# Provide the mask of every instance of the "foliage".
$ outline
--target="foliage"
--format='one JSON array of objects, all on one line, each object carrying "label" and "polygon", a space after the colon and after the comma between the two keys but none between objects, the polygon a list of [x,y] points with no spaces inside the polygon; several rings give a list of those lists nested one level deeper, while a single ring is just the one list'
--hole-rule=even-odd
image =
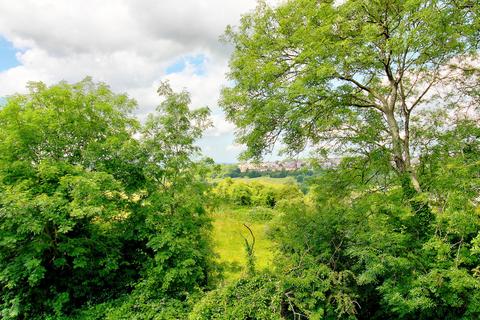
[{"label": "foliage", "polygon": [[[272,149],[275,142],[281,139],[288,152],[294,153],[304,150],[308,144],[331,149],[337,153],[367,153],[384,150],[398,172],[409,176],[415,190],[421,191],[412,162],[411,119],[421,107],[433,103],[433,88],[454,84],[457,78],[453,69],[462,68],[468,59],[462,58],[478,54],[478,19],[476,2],[463,5],[456,1],[416,0],[390,0],[368,1],[364,0],[332,1],[292,0],[272,8],[262,1],[252,13],[243,16],[240,26],[228,28],[225,37],[235,48],[231,58],[229,76],[234,86],[223,89],[221,102],[229,119],[236,123],[239,142],[247,144],[246,158],[258,158]],[[438,107],[447,107],[443,99],[437,101]]]},{"label": "foliage", "polygon": [[[129,114],[137,104],[125,95],[113,94],[105,84],[95,84],[88,78],[76,84],[61,83],[48,87],[41,83],[30,83],[28,93],[12,96],[0,111],[0,236],[1,240],[0,261],[0,311],[3,319],[40,319],[72,315],[83,307],[121,298],[120,312],[127,310],[133,319],[136,312],[145,313],[142,318],[149,318],[146,308],[163,309],[163,301],[176,301],[175,305],[181,304],[195,291],[207,285],[209,270],[213,268],[208,235],[209,220],[203,210],[209,164],[191,160],[199,153],[193,142],[200,137],[208,113],[206,109],[189,110],[188,93],[175,93],[164,83],[159,91],[166,99],[142,126]],[[140,310],[128,307],[137,299],[146,303]]]},{"label": "foliage", "polygon": [[[343,156],[340,165],[318,171],[294,173],[298,181],[308,180],[309,191],[306,196],[294,180],[224,178],[210,187],[212,160],[203,159],[196,143],[209,123],[207,108],[191,109],[188,92],[174,92],[166,82],[157,90],[163,101],[142,124],[132,114],[137,102],[87,78],[76,84],[60,83],[49,87],[42,83],[30,83],[28,93],[11,96],[0,109],[0,318],[5,319],[457,319],[480,319],[480,149],[478,45],[480,5],[470,0],[358,0],[336,1],[288,0],[273,8],[261,0],[256,10],[244,16],[238,29],[228,28],[226,37],[235,47],[231,60],[232,87],[223,89],[221,102],[229,119],[237,124],[239,140],[247,145],[246,158],[258,158],[270,151],[280,137],[287,152],[295,153],[309,146]],[[224,166],[220,175],[240,175],[236,168]],[[220,284],[222,266],[227,282]],[[207,215],[206,208],[217,211]]]},{"label": "foliage", "polygon": [[251,319],[268,320],[281,319],[281,311],[280,307],[281,293],[278,282],[275,278],[268,274],[259,274],[259,275],[239,279],[235,283],[208,293],[194,308],[188,318],[192,320],[215,319]]},{"label": "foliage", "polygon": [[275,207],[276,203],[282,199],[292,199],[304,196],[296,184],[292,183],[273,183],[263,180],[254,181],[244,180],[236,180],[228,178],[220,181],[212,190],[213,195],[220,201],[231,203],[240,206],[263,206],[271,208]]},{"label": "foliage", "polygon": [[[298,205],[287,208],[288,213],[277,218],[271,234],[278,244],[281,253],[277,259],[286,288],[299,312],[311,318],[324,317],[383,319],[387,318],[420,319],[444,318],[449,319],[471,319],[479,316],[478,291],[480,284],[478,273],[480,258],[476,249],[480,227],[478,192],[480,186],[478,140],[470,138],[478,136],[478,126],[463,122],[454,129],[439,136],[439,143],[423,159],[419,176],[428,190],[412,198],[404,193],[401,182],[394,179],[383,189],[376,183],[365,183],[355,167],[341,167],[320,178],[310,196],[315,199],[315,207]],[[429,228],[420,222],[412,202],[424,202],[427,197],[435,218],[429,220]]]},{"label": "foliage", "polygon": [[298,182],[302,182],[305,177],[311,176],[316,173],[311,169],[304,168],[290,171],[284,170],[276,170],[274,171],[270,170],[262,171],[252,170],[248,170],[242,173],[238,165],[230,164],[224,164],[220,166],[220,172],[215,175],[215,177],[226,178],[228,177],[233,178],[249,178],[266,177],[277,178],[294,177]]},{"label": "foliage", "polygon": [[313,178],[310,193],[304,198],[276,202],[275,209],[282,212],[273,218],[269,233],[279,252],[275,260],[283,304],[287,303],[294,318],[325,319],[341,318],[346,319],[472,319],[480,317],[479,290],[479,255],[480,221],[479,214],[480,166],[478,88],[478,3],[469,1],[394,0],[390,1],[327,1],[289,0],[273,8],[261,1],[256,10],[244,16],[239,27],[227,29],[226,37],[235,47],[230,63],[232,86],[223,90],[221,102],[229,118],[237,125],[239,142],[247,144],[246,158],[258,158],[271,151],[274,143],[281,139],[287,152],[296,153],[311,145],[322,153],[332,151],[343,156],[342,163]]}]

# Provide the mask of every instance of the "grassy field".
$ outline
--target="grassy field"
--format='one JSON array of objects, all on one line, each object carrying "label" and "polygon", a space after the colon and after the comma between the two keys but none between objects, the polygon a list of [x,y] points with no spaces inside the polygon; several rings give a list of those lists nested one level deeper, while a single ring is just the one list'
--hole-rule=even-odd
[{"label": "grassy field", "polygon": [[[294,177],[289,176],[281,178],[274,178],[267,176],[263,176],[259,177],[252,178],[246,177],[240,177],[232,178],[230,179],[237,180],[248,182],[256,181],[261,182],[267,182],[277,184],[283,184],[296,183],[296,181]],[[219,182],[227,178],[214,178],[210,180],[213,182]]]},{"label": "grassy field", "polygon": [[234,180],[256,181],[262,182],[266,182],[278,184],[288,184],[292,183],[296,184],[296,181],[294,177],[275,178],[272,178],[268,176],[263,176],[261,177],[252,178],[244,177],[234,178]]},{"label": "grassy field", "polygon": [[247,230],[243,225],[243,223],[247,224],[252,230],[256,239],[254,250],[256,261],[256,268],[259,270],[271,268],[273,264],[273,253],[272,242],[266,236],[267,222],[252,222],[247,216],[250,209],[238,208],[227,208],[220,208],[212,214],[213,222],[213,235],[215,246],[215,250],[218,255],[219,260],[225,267],[225,280],[227,283],[240,277],[244,270],[246,258],[246,254],[244,246],[244,239],[242,235],[251,241],[251,238]]}]

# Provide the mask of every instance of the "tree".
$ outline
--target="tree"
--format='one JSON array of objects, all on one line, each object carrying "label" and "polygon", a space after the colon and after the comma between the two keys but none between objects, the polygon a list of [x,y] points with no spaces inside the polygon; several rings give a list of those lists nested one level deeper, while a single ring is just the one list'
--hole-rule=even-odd
[{"label": "tree", "polygon": [[[197,162],[201,154],[200,149],[195,143],[202,135],[204,130],[210,125],[208,108],[198,108],[194,110],[189,110],[190,96],[188,92],[184,91],[177,93],[172,90],[168,82],[163,82],[157,92],[164,100],[156,109],[157,113],[149,115],[141,131],[141,138],[143,151],[148,157],[145,164],[148,177],[153,186],[160,186],[162,194],[169,199],[163,199],[164,204],[169,204],[169,209],[173,214],[180,204],[195,203],[191,196],[198,194],[195,189],[199,185],[195,185],[196,179],[204,164]],[[177,199],[180,194],[188,197],[184,199]],[[181,193],[190,188],[192,192]]]},{"label": "tree", "polygon": [[[29,83],[29,93],[10,97],[0,112],[0,243],[0,314],[3,319],[34,318],[44,318],[46,314],[60,315],[71,311],[89,300],[101,301],[125,292],[130,284],[135,281],[142,262],[141,256],[131,255],[124,250],[125,241],[123,231],[128,225],[131,205],[125,189],[132,184],[135,173],[130,177],[119,173],[128,165],[121,165],[123,157],[115,157],[121,149],[132,142],[131,135],[139,123],[129,115],[136,103],[125,95],[113,94],[105,84],[95,84],[88,78],[73,85],[62,83],[49,87],[41,83]],[[110,164],[114,158],[119,167],[112,168]],[[108,293],[101,288],[111,287]]]},{"label": "tree", "polygon": [[[211,160],[200,161],[200,148],[194,144],[202,135],[203,130],[209,125],[208,117],[209,113],[208,108],[189,109],[190,95],[185,91],[177,93],[173,91],[168,83],[164,81],[157,91],[164,99],[156,109],[156,113],[150,114],[140,132],[140,149],[143,156],[142,165],[146,181],[143,194],[144,205],[139,210],[146,221],[140,221],[135,227],[146,242],[146,247],[154,253],[136,293],[147,298],[144,303],[154,302],[159,297],[174,298],[183,301],[193,291],[208,284],[208,270],[215,268],[208,235],[209,221],[204,208],[207,199],[205,195],[209,186],[206,179],[210,172]],[[137,295],[133,295],[130,302],[136,304]],[[127,304],[126,309],[132,306]]]},{"label": "tree", "polygon": [[[230,63],[229,76],[234,85],[223,90],[221,103],[229,118],[237,125],[239,141],[248,145],[244,157],[261,157],[281,138],[289,152],[302,151],[309,143],[319,147],[325,142],[329,148],[351,153],[369,153],[375,150],[387,150],[397,172],[401,175],[407,175],[417,192],[421,189],[412,160],[412,123],[416,110],[432,104],[433,89],[451,84],[455,79],[453,70],[463,63],[466,56],[475,56],[478,52],[478,3],[474,1],[410,0],[348,0],[340,3],[333,1],[291,0],[273,8],[261,1],[255,11],[243,17],[238,28],[227,28],[226,37],[235,47]],[[440,101],[436,106],[447,106]]]},{"label": "tree", "polygon": [[113,93],[107,85],[94,83],[89,77],[78,83],[70,84],[63,82],[49,87],[42,83],[30,83],[28,94],[18,94],[8,98],[5,106],[0,109],[0,318],[5,319],[20,319],[71,318],[88,305],[98,306],[104,312],[91,318],[148,318],[152,313],[158,318],[178,317],[188,309],[187,298],[209,282],[209,271],[213,266],[208,234],[209,222],[204,209],[209,161],[200,161],[199,151],[195,144],[207,122],[208,109],[189,110],[189,93],[174,93],[167,84],[162,84],[160,92],[165,99],[142,126],[131,114],[137,103],[126,95]]}]

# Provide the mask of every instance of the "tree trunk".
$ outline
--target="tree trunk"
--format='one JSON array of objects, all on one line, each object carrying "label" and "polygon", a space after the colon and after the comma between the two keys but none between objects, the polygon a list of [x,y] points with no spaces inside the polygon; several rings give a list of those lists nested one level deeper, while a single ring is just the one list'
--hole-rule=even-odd
[{"label": "tree trunk", "polygon": [[[411,164],[410,157],[410,153],[408,141],[404,141],[400,136],[400,130],[396,119],[393,110],[389,109],[385,113],[386,118],[392,140],[392,144],[393,158],[395,165],[399,173],[408,175],[413,187],[417,192],[421,192],[420,184],[419,183],[414,169]],[[408,136],[405,138],[408,139]]]}]

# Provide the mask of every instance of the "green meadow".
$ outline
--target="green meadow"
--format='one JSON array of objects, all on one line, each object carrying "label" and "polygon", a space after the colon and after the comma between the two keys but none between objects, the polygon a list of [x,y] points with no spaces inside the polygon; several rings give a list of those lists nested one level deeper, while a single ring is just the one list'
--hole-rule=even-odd
[{"label": "green meadow", "polygon": [[211,215],[213,219],[213,238],[215,251],[218,260],[224,268],[224,282],[228,283],[241,277],[244,272],[246,261],[245,241],[244,237],[249,241],[253,241],[247,229],[242,225],[245,224],[250,227],[255,237],[254,253],[256,261],[256,268],[259,270],[270,269],[273,265],[274,250],[272,242],[267,238],[268,224],[266,221],[254,221],[248,216],[252,209],[246,208],[223,207],[218,209]]}]

